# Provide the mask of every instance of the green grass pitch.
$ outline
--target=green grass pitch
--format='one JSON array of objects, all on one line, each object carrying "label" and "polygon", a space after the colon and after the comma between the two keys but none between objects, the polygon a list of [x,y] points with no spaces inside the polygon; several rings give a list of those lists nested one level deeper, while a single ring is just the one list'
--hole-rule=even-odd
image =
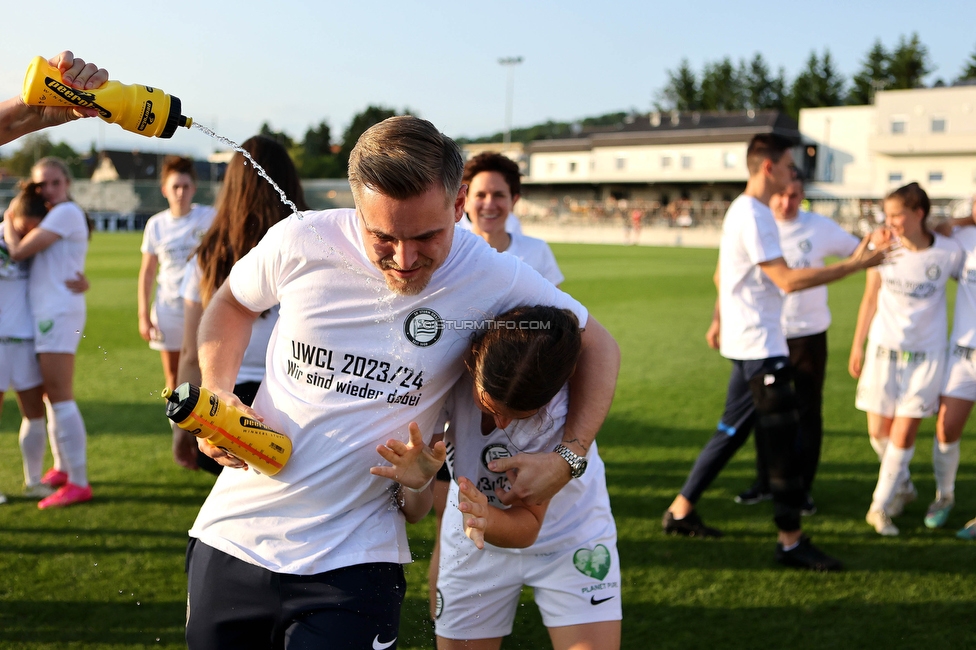
[{"label": "green grass pitch", "polygon": [[[711,280],[717,251],[634,247],[553,245],[570,293],[579,298],[618,339],[624,356],[615,403],[599,438],[618,528],[623,581],[623,648],[740,648],[975,647],[976,546],[956,540],[952,534],[976,513],[976,446],[966,441],[976,430],[976,418],[966,428],[956,507],[945,530],[925,530],[921,519],[934,491],[930,458],[934,422],[924,422],[912,468],[921,496],[896,522],[903,532],[899,538],[881,538],[863,521],[879,465],[866,439],[864,416],[853,408],[854,382],[846,373],[846,362],[864,275],[859,275],[831,287],[832,325],[825,405],[824,455],[814,494],[820,512],[803,522],[816,543],[846,561],[848,571],[831,576],[782,569],[773,562],[774,533],[770,505],[738,506],[731,498],[753,480],[754,451],[748,443],[703,498],[699,508],[707,522],[727,532],[721,540],[690,540],[663,536],[659,521],[720,415],[729,365],[703,343],[715,295]],[[171,460],[170,439],[159,394],[163,381],[158,356],[139,339],[136,320],[136,283],[140,256],[138,234],[95,234],[89,257],[88,321],[78,358],[76,393],[89,430],[89,473],[96,497],[90,505],[40,512],[34,503],[18,498],[22,476],[16,433],[20,418],[11,393],[6,396],[0,427],[0,490],[12,498],[0,510],[0,649],[183,648],[185,535],[213,480],[209,476],[180,469]],[[434,642],[427,619],[426,573],[434,526],[430,518],[409,529],[416,562],[407,567],[408,585],[399,648],[430,648]],[[513,634],[505,648],[544,648],[549,640],[528,592],[524,594]]]}]

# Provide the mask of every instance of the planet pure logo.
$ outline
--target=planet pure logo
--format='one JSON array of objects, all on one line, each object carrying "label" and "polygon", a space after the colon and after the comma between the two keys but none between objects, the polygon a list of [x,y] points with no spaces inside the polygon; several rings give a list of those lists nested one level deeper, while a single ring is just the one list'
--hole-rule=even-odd
[{"label": "planet pure logo", "polygon": [[609,551],[606,546],[599,544],[593,549],[584,548],[578,549],[573,556],[574,565],[577,570],[586,575],[597,580],[602,580],[608,574],[611,563],[611,557]]},{"label": "planet pure logo", "polygon": [[53,327],[53,320],[44,320],[38,322],[37,326],[40,333],[45,334],[49,332]]},{"label": "planet pure logo", "polygon": [[49,77],[45,77],[45,84],[48,89],[66,101],[70,103],[78,106],[97,109],[100,117],[107,119],[111,117],[111,112],[96,103],[94,94],[73,89],[64,84],[60,81]]}]

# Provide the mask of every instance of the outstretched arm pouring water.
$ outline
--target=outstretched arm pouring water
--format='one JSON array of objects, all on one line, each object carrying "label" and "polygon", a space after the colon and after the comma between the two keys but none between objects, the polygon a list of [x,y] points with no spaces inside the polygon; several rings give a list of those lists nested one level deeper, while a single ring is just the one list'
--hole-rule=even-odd
[{"label": "outstretched arm pouring water", "polygon": [[[0,145],[5,144],[31,132],[62,124],[84,117],[97,117],[97,110],[89,108],[45,107],[29,106],[18,96],[0,102]],[[74,56],[71,51],[65,51],[50,59],[50,63],[61,71],[64,82],[76,89],[89,89],[98,88],[108,80],[108,71]]]}]

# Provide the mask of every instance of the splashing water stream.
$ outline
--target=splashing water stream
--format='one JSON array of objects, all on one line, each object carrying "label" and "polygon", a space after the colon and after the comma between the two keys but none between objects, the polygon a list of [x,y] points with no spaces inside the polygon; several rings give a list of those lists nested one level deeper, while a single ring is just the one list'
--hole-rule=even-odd
[{"label": "splashing water stream", "polygon": [[294,215],[301,219],[302,215],[295,204],[289,199],[285,193],[266,172],[251,156],[248,152],[235,142],[227,138],[216,133],[211,129],[203,125],[198,122],[194,122],[191,128],[195,128],[224,144],[231,147],[242,154],[248,160],[259,175],[269,182],[279,195],[283,203],[290,207]]}]

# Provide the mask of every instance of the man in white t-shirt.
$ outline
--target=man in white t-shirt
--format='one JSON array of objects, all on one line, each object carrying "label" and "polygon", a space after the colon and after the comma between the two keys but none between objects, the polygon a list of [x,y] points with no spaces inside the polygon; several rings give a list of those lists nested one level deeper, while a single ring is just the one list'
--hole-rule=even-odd
[{"label": "man in white t-shirt", "polygon": [[[241,470],[222,472],[189,534],[187,639],[190,648],[270,648],[287,636],[290,643],[346,647],[393,647],[398,634],[399,610],[405,590],[401,565],[410,561],[403,516],[393,498],[394,484],[371,474],[377,447],[392,438],[409,441],[407,424],[415,421],[428,442],[446,395],[463,371],[463,357],[473,327],[517,304],[548,304],[573,310],[584,325],[582,356],[571,386],[573,397],[562,442],[577,458],[554,453],[522,454],[489,463],[493,472],[518,471],[510,495],[536,503],[549,498],[571,480],[610,407],[620,354],[611,335],[576,302],[514,256],[496,254],[482,239],[454,227],[463,214],[466,188],[461,182],[463,163],[457,145],[425,120],[406,115],[384,121],[365,132],[351,154],[349,178],[358,208],[302,214],[279,223],[238,263],[206,309],[198,334],[203,385],[292,439],[293,453],[286,467],[272,478]],[[254,318],[277,303],[281,311],[268,348],[266,377],[250,410],[231,393]],[[243,463],[207,443],[200,449],[226,466],[240,467]]]},{"label": "man in white t-shirt", "polygon": [[798,417],[786,336],[782,323],[783,294],[803,290],[845,277],[858,270],[880,263],[891,242],[878,240],[870,251],[867,237],[850,258],[823,268],[790,268],[784,258],[775,221],[768,207],[772,195],[784,192],[797,175],[790,150],[792,143],[783,136],[762,134],[752,137],[747,150],[748,181],[745,191],[731,205],[724,219],[719,262],[719,291],[720,351],[733,365],[724,413],[714,436],[700,454],[686,484],[665,513],[662,523],[665,532],[690,536],[721,536],[720,532],[703,524],[694,507],[707,482],[698,477],[717,474],[729,459],[724,439],[736,432],[737,426],[755,426],[757,440],[766,461],[778,532],[776,559],[784,565],[822,571],[839,570],[843,565],[814,546],[801,530],[800,513],[804,500],[803,482],[796,445]]},{"label": "man in white t-shirt", "polygon": [[[810,493],[818,467],[823,433],[822,414],[822,399],[827,357],[827,330],[831,322],[826,285],[785,295],[783,303],[782,319],[796,391],[797,408],[800,424],[798,437],[805,497],[802,514],[813,514],[816,509]],[[860,240],[845,230],[833,220],[818,214],[799,209],[804,196],[802,179],[795,179],[783,193],[772,195],[769,207],[776,221],[784,258],[790,268],[821,268],[826,257],[846,257],[855,251]],[[757,446],[757,478],[753,485],[735,498],[736,502],[749,505],[772,499],[763,458]],[[751,431],[751,426],[730,425],[737,433],[724,438],[733,453],[745,442]],[[717,310],[706,336],[709,347],[720,349],[720,324]]]}]

